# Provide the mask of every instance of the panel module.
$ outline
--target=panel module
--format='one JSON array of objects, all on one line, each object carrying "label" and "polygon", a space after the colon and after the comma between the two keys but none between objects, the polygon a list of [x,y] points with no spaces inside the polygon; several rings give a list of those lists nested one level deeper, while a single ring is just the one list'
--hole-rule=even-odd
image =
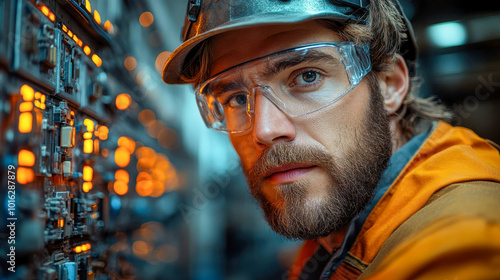
[{"label": "panel module", "polygon": [[[2,226],[2,241],[11,236],[12,243],[2,242],[2,274],[15,269],[15,274],[6,274],[11,279],[107,279],[133,278],[119,263],[119,258],[114,258],[107,245],[108,238],[114,234],[115,226],[109,201],[115,196],[125,195],[135,185],[130,178],[143,174],[154,174],[145,168],[137,169],[136,164],[141,158],[133,155],[141,147],[144,154],[153,155],[158,166],[164,166],[171,171],[175,169],[165,157],[149,147],[158,144],[145,133],[136,133],[138,129],[144,129],[136,119],[121,115],[114,102],[118,95],[138,90],[134,81],[121,75],[110,55],[118,50],[111,39],[114,31],[111,22],[102,20],[97,11],[91,9],[89,1],[60,0],[56,1],[19,0],[0,2],[0,108],[1,134],[0,151],[2,158],[2,184],[6,185],[0,194],[5,206],[2,210],[2,220],[12,224],[11,228]],[[150,194],[160,195],[165,186],[158,191],[149,184]],[[143,108],[143,104],[136,101],[136,110]],[[122,136],[133,131],[134,138]],[[158,187],[160,181],[150,176]],[[168,184],[162,176],[162,184]]]}]

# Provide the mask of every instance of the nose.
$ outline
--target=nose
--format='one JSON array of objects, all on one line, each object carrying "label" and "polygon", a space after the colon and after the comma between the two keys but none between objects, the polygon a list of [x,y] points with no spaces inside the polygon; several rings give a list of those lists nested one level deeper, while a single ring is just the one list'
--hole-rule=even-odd
[{"label": "nose", "polygon": [[254,111],[254,125],[253,132],[255,141],[259,144],[263,145],[270,146],[279,142],[282,141],[288,142],[293,140],[296,135],[296,129],[290,117],[283,112],[262,93],[260,91],[256,91],[254,96],[255,100]]}]

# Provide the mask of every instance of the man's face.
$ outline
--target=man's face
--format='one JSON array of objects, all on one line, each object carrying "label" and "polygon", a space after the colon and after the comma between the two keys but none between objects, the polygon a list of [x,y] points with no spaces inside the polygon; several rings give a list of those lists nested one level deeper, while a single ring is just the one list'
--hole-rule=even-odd
[{"label": "man's face", "polygon": [[[319,111],[300,117],[290,117],[279,109],[261,93],[256,93],[253,124],[250,129],[242,133],[230,135],[231,141],[240,158],[252,193],[259,202],[270,225],[275,231],[289,238],[311,239],[327,235],[347,224],[366,204],[369,200],[391,153],[391,143],[388,118],[385,113],[381,93],[376,85],[369,86],[365,79],[349,93],[335,103]],[[273,25],[228,33],[217,37],[212,41],[211,50],[213,54],[210,75],[214,74],[246,61],[282,50],[317,42],[341,41],[336,33],[316,22],[311,22],[289,25]]]}]

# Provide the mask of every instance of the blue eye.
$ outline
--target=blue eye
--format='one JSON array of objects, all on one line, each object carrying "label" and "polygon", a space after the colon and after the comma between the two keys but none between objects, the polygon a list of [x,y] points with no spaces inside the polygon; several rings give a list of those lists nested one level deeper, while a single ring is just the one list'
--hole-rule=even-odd
[{"label": "blue eye", "polygon": [[228,105],[229,103],[230,107],[236,107],[246,105],[247,101],[247,96],[243,94],[233,95],[228,101]]},{"label": "blue eye", "polygon": [[296,77],[294,79],[292,83],[292,85],[299,86],[309,86],[316,83],[317,82],[322,78],[322,75],[316,71],[310,70],[308,70],[301,73],[298,73]]}]

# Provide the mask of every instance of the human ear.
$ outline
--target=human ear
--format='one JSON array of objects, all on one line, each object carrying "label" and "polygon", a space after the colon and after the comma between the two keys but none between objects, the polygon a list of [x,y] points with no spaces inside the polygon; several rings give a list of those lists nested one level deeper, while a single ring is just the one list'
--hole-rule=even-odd
[{"label": "human ear", "polygon": [[384,85],[382,87],[382,93],[384,100],[385,108],[389,116],[396,113],[402,105],[405,98],[408,93],[410,80],[408,68],[404,59],[401,55],[397,54],[395,60],[396,61],[391,62],[389,69],[380,73],[379,77]]}]

